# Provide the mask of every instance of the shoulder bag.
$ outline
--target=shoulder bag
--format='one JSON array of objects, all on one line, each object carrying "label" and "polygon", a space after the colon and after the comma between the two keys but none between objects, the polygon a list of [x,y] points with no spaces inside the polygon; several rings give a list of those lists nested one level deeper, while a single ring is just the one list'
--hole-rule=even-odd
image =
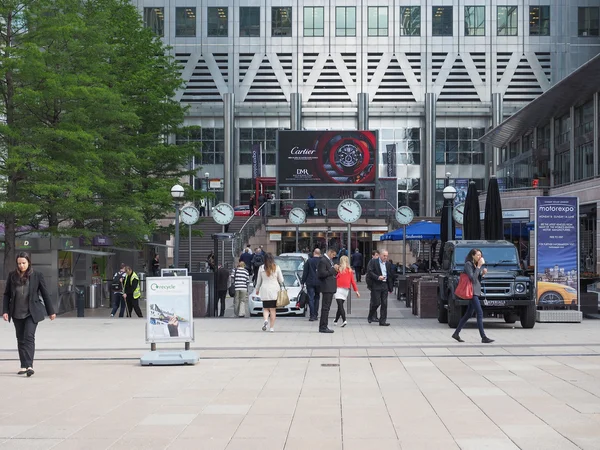
[{"label": "shoulder bag", "polygon": [[462,273],[459,278],[459,282],[454,292],[455,296],[465,300],[471,300],[473,297],[473,287],[472,283],[469,278],[465,273]]},{"label": "shoulder bag", "polygon": [[284,284],[282,284],[279,291],[277,296],[276,307],[278,308],[282,308],[286,306],[290,303],[288,294]]},{"label": "shoulder bag", "polygon": [[236,292],[235,285],[235,279],[237,271],[237,269],[235,269],[234,272],[233,279],[228,289],[229,296],[233,298],[234,296],[235,298],[235,290]]}]

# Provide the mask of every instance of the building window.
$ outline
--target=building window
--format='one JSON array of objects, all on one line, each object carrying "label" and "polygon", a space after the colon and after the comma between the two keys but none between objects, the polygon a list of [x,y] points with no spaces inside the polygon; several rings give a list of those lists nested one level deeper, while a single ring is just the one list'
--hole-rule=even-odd
[{"label": "building window", "polygon": [[304,7],[304,37],[320,37],[324,36],[324,7]]},{"label": "building window", "polygon": [[575,174],[575,181],[591,178],[594,176],[593,151],[593,142],[589,142],[575,148],[575,168],[574,166]]},{"label": "building window", "polygon": [[272,36],[292,36],[292,7],[272,7]]},{"label": "building window", "polygon": [[252,146],[256,144],[261,144],[262,164],[265,165],[272,165],[276,164],[276,155],[277,143],[276,138],[277,132],[277,128],[240,128],[240,164],[252,164]]},{"label": "building window", "polygon": [[599,17],[600,7],[578,7],[578,36],[583,37],[595,36],[599,36]]},{"label": "building window", "polygon": [[555,146],[567,145],[570,141],[571,122],[569,114],[566,114],[559,118],[555,119]]},{"label": "building window", "polygon": [[388,7],[368,7],[368,36],[388,36]]},{"label": "building window", "polygon": [[518,36],[518,6],[497,6],[497,34],[500,36]]},{"label": "building window", "polygon": [[196,37],[196,7],[176,7],[175,29],[176,27],[175,33],[176,37]]},{"label": "building window", "polygon": [[336,36],[345,36],[352,37],[356,36],[356,7],[336,7]]},{"label": "building window", "polygon": [[465,32],[465,36],[485,36],[485,6],[465,6],[464,8],[465,22],[464,20]]},{"label": "building window", "polygon": [[485,128],[436,128],[436,164],[456,164],[461,165],[484,164],[484,153],[485,145],[478,142],[478,139],[484,135]]},{"label": "building window", "polygon": [[593,100],[589,100],[588,102],[581,106],[575,108],[575,137],[579,137],[587,134],[593,132],[593,117],[594,115]]},{"label": "building window", "polygon": [[144,7],[144,26],[151,29],[157,36],[162,37],[164,36],[164,8],[160,7]]},{"label": "building window", "polygon": [[432,6],[432,36],[453,36],[453,7],[449,6]]},{"label": "building window", "polygon": [[240,36],[249,37],[260,37],[260,7],[240,7],[240,27],[239,32]]},{"label": "building window", "polygon": [[533,36],[550,36],[550,6],[531,6],[529,10],[529,34]]},{"label": "building window", "polygon": [[199,166],[209,164],[224,164],[224,128],[212,128],[202,127],[188,136],[183,137],[177,136],[176,141],[177,144],[183,144],[191,142],[197,142],[201,143],[200,151],[200,155],[196,160],[196,166]]},{"label": "building window", "polygon": [[564,152],[555,154],[554,184],[555,185],[560,185],[568,183],[570,179],[570,160],[569,151]]},{"label": "building window", "polygon": [[228,8],[214,7],[208,7],[207,10],[207,37],[228,37]]},{"label": "building window", "polygon": [[420,36],[421,32],[421,6],[415,6],[413,7],[400,7],[400,35],[407,36]]}]

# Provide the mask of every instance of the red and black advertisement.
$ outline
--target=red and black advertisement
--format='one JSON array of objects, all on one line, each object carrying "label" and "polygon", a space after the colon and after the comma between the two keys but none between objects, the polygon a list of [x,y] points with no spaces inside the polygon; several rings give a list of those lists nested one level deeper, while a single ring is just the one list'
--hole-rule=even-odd
[{"label": "red and black advertisement", "polygon": [[375,183],[377,170],[377,133],[372,131],[278,131],[278,164],[277,177],[279,185],[292,185],[319,184],[323,185],[338,184],[356,184],[367,185]]}]

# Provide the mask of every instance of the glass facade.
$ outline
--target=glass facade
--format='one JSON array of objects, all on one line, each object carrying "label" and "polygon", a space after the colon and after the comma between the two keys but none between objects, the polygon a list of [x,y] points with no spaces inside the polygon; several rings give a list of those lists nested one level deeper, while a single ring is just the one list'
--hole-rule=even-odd
[{"label": "glass facade", "polygon": [[578,7],[578,36],[583,37],[599,36],[600,20],[600,7]]},{"label": "glass facade", "polygon": [[500,36],[518,36],[518,6],[497,6],[497,34]]},{"label": "glass facade", "polygon": [[195,131],[188,137],[183,138],[179,136],[176,137],[176,142],[179,144],[190,142],[200,142],[201,146],[200,150],[201,156],[195,161],[197,167],[201,165],[210,164],[224,164],[224,128],[216,128],[204,127]]},{"label": "glass facade", "polygon": [[292,36],[292,7],[271,7],[271,21],[272,23],[271,36],[275,37],[279,37]]},{"label": "glass facade", "polygon": [[272,165],[276,164],[276,155],[277,143],[276,139],[277,133],[277,128],[240,128],[240,144],[239,148],[240,154],[240,164],[252,164],[252,146],[258,143],[262,143],[262,161],[263,165]]},{"label": "glass facade", "polygon": [[464,165],[479,164],[484,164],[485,146],[477,141],[485,132],[485,128],[436,128],[436,164]]},{"label": "glass facade", "polygon": [[175,33],[176,37],[196,37],[196,7],[177,7],[175,11],[176,15],[175,20],[175,26],[176,28]]},{"label": "glass facade", "polygon": [[432,36],[453,36],[453,6],[432,6]]},{"label": "glass facade", "polygon": [[309,37],[320,37],[324,36],[324,7],[304,7],[304,36]]},{"label": "glass facade", "polygon": [[421,36],[421,6],[411,6],[409,7],[400,7],[400,36]]},{"label": "glass facade", "polygon": [[239,16],[240,21],[239,24],[239,32],[240,36],[249,37],[260,37],[260,7],[240,7]]},{"label": "glass facade", "polygon": [[531,6],[529,9],[529,34],[533,36],[550,36],[550,6]]},{"label": "glass facade", "polygon": [[336,7],[336,36],[343,36],[352,37],[356,36],[356,7]]},{"label": "glass facade", "polygon": [[376,7],[368,7],[368,36],[388,36],[388,7],[378,6]]},{"label": "glass facade", "polygon": [[160,7],[144,7],[144,13],[143,18],[144,26],[151,29],[157,36],[162,37],[164,36],[164,8]]},{"label": "glass facade", "polygon": [[464,21],[465,36],[485,36],[485,6],[465,6],[464,11],[465,20]]},{"label": "glass facade", "polygon": [[228,37],[228,8],[214,7],[208,7],[207,10],[207,37]]}]

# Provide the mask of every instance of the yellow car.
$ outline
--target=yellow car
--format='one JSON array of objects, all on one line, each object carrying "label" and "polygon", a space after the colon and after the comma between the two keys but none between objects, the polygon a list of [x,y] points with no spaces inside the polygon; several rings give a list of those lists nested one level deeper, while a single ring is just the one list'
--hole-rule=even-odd
[{"label": "yellow car", "polygon": [[573,305],[577,304],[577,291],[576,289],[562,284],[550,282],[538,281],[537,286],[537,292],[538,304],[543,305]]}]

